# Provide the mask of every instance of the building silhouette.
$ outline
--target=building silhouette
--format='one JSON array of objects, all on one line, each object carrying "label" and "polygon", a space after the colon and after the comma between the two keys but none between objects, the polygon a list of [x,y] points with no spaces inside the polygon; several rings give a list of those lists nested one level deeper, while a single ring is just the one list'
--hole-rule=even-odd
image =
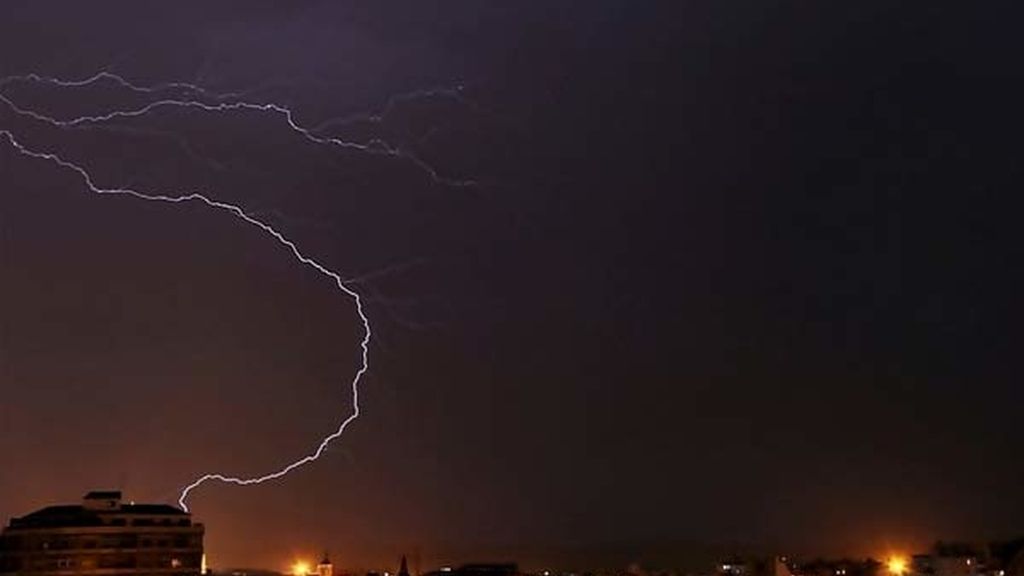
[{"label": "building silhouette", "polygon": [[333,566],[326,551],[325,552],[323,558],[320,562],[317,567],[317,576],[333,576]]},{"label": "building silhouette", "polygon": [[13,518],[0,535],[0,576],[199,576],[202,570],[204,526],[193,522],[190,514],[170,505],[123,503],[120,491],[87,493],[80,505],[63,505],[47,507],[19,518]]},{"label": "building silhouette", "polygon": [[517,564],[513,563],[476,563],[472,564],[465,564],[456,568],[444,568],[438,571],[427,572],[424,576],[522,576]]}]

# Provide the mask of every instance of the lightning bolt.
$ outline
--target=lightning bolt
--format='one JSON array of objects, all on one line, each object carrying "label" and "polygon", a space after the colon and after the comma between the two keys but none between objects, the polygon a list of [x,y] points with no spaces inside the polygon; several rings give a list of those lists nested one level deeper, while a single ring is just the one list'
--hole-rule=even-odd
[{"label": "lightning bolt", "polygon": [[[361,358],[360,364],[350,383],[353,401],[352,412],[343,419],[332,433],[324,437],[313,451],[275,471],[254,477],[239,477],[218,473],[204,474],[183,488],[178,498],[179,506],[188,512],[188,498],[193,491],[210,481],[241,486],[254,485],[282,478],[294,470],[318,460],[331,443],[343,435],[348,426],[360,416],[359,391],[361,381],[369,369],[369,347],[373,333],[362,298],[342,276],[301,251],[296,243],[265,221],[246,211],[242,206],[214,199],[197,192],[176,196],[148,193],[125,187],[107,188],[99,186],[86,168],[55,153],[33,149],[21,143],[10,129],[0,129],[0,134],[20,155],[48,162],[77,174],[91,193],[104,196],[125,196],[144,201],[171,204],[197,203],[222,212],[260,230],[289,251],[297,261],[315,270],[333,282],[339,291],[352,300],[362,325],[363,335],[360,342]],[[61,128],[101,125],[119,118],[136,118],[166,107],[194,108],[217,113],[245,110],[275,113],[283,117],[292,130],[313,143],[355,149],[371,154],[383,154],[411,162],[426,173],[435,183],[450,186],[474,186],[476,182],[468,180],[452,180],[441,177],[434,168],[414,155],[380,141],[363,144],[322,136],[296,122],[291,109],[279,104],[229,101],[242,93],[217,94],[193,84],[174,82],[147,87],[136,85],[118,75],[103,71],[83,80],[65,80],[33,74],[0,78],[0,88],[19,81],[44,83],[64,87],[83,87],[103,81],[112,82],[133,92],[155,95],[172,89],[208,98],[218,103],[211,104],[195,99],[160,99],[138,108],[127,110],[115,110],[105,114],[61,120],[22,107],[0,92],[0,100],[17,114]],[[382,114],[363,117],[378,120],[404,95],[390,99]],[[428,92],[420,91],[410,95],[423,94]]]},{"label": "lightning bolt", "polygon": [[224,99],[241,96],[244,92],[216,93],[197,85],[183,82],[171,82],[163,83],[152,86],[142,86],[135,84],[116,74],[105,71],[101,71],[83,80],[68,80],[31,73],[20,75],[13,75],[0,79],[0,87],[16,82],[34,82],[68,88],[81,87],[92,85],[104,80],[110,81],[133,92],[151,94],[171,89],[179,89],[197,93],[217,99]]},{"label": "lightning bolt", "polygon": [[361,364],[351,382],[353,398],[353,412],[341,422],[335,432],[325,437],[313,452],[277,471],[253,478],[241,478],[218,474],[205,474],[181,490],[178,502],[187,511],[187,498],[193,490],[211,480],[243,486],[256,484],[280,478],[297,468],[317,460],[331,443],[343,434],[348,425],[359,417],[359,383],[369,369],[369,348],[372,332],[360,295],[348,287],[341,276],[302,252],[295,243],[270,225],[247,214],[240,206],[212,199],[200,193],[193,193],[181,196],[154,195],[127,188],[102,188],[96,185],[86,169],[53,153],[35,151],[21,144],[9,130],[0,130],[0,134],[22,155],[47,161],[77,173],[91,192],[98,195],[123,195],[146,201],[179,204],[194,202],[202,203],[211,208],[223,211],[263,231],[289,250],[298,261],[333,280],[338,289],[353,300],[365,333],[360,343],[361,353]]},{"label": "lightning bolt", "polygon": [[405,93],[390,96],[380,112],[374,113],[362,113],[328,119],[323,121],[311,130],[318,132],[330,126],[339,125],[346,125],[362,121],[374,123],[381,123],[400,103],[425,98],[443,97],[451,99],[463,105],[476,109],[476,104],[462,96],[464,87],[460,83],[452,87],[440,87],[420,89]]},{"label": "lightning bolt", "polygon": [[[479,185],[475,180],[446,178],[440,175],[435,168],[410,151],[392,145],[381,139],[374,139],[367,143],[352,142],[333,137],[320,136],[315,133],[318,128],[308,128],[297,122],[293,111],[286,106],[274,103],[261,103],[237,100],[224,102],[241,94],[240,92],[219,94],[193,84],[178,82],[160,84],[153,87],[138,86],[118,75],[104,71],[83,80],[72,81],[32,74],[0,78],[0,88],[13,82],[28,81],[65,87],[84,87],[106,79],[134,92],[148,94],[156,94],[169,89],[178,89],[202,95],[218,101],[215,105],[194,99],[160,99],[140,107],[127,110],[115,110],[105,114],[81,116],[68,120],[62,120],[20,107],[6,95],[0,94],[0,100],[16,113],[61,128],[69,128],[102,124],[118,119],[128,119],[142,117],[162,108],[191,108],[209,112],[250,111],[275,113],[283,117],[291,130],[312,143],[357,150],[369,154],[390,156],[408,161],[427,174],[435,184],[459,188],[473,187]],[[327,121],[323,125],[350,122],[358,118],[380,122],[384,114],[392,109],[397,102],[414,98],[442,94],[451,96],[458,93],[458,88],[421,90],[390,97],[383,113],[376,115],[360,115],[347,118]],[[464,102],[460,95],[459,101]]]}]

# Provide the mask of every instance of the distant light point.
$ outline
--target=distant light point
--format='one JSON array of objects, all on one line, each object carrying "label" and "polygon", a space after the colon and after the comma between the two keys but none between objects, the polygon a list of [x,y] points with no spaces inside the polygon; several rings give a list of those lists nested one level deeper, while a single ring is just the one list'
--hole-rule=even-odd
[{"label": "distant light point", "polygon": [[902,576],[908,572],[908,562],[906,558],[902,556],[892,556],[886,561],[886,566],[889,573],[898,576]]}]

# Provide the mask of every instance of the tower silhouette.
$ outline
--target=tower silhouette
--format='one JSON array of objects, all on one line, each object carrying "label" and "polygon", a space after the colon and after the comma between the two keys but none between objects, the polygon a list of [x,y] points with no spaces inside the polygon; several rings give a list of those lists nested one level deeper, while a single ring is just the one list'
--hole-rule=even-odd
[{"label": "tower silhouette", "polygon": [[329,559],[327,552],[325,551],[323,558],[317,567],[317,576],[333,576],[333,567]]}]

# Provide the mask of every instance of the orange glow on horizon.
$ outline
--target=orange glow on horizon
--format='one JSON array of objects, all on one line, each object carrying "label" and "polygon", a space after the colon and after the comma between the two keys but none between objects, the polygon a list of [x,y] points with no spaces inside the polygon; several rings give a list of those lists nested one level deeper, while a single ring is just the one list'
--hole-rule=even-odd
[{"label": "orange glow on horizon", "polygon": [[896,555],[889,557],[886,563],[887,570],[892,574],[897,576],[901,576],[907,573],[909,568],[907,559],[903,556]]},{"label": "orange glow on horizon", "polygon": [[291,568],[291,574],[294,576],[305,576],[310,574],[310,563],[303,561],[296,561]]}]

